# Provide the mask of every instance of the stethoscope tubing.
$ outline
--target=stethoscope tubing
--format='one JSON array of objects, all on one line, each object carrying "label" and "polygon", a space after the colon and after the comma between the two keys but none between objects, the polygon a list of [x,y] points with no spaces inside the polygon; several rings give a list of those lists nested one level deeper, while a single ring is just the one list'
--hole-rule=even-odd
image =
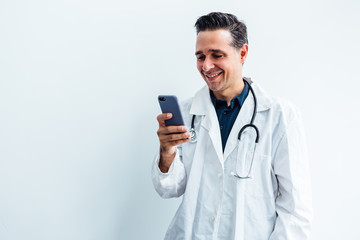
[{"label": "stethoscope tubing", "polygon": [[249,88],[252,94],[254,102],[254,106],[253,113],[250,123],[243,126],[239,132],[238,136],[238,140],[241,140],[241,136],[243,132],[246,128],[251,127],[255,129],[256,133],[256,137],[255,142],[258,143],[260,135],[259,136],[259,131],[255,124],[254,123],[257,111],[257,99],[253,89],[251,86],[251,84],[249,84]]}]

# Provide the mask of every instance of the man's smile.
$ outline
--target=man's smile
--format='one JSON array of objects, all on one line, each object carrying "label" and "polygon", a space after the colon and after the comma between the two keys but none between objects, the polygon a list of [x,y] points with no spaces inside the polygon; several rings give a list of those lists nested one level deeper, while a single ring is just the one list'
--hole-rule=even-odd
[{"label": "man's smile", "polygon": [[203,71],[203,73],[207,80],[212,81],[216,80],[223,72],[224,71],[219,71],[221,72],[205,73]]}]

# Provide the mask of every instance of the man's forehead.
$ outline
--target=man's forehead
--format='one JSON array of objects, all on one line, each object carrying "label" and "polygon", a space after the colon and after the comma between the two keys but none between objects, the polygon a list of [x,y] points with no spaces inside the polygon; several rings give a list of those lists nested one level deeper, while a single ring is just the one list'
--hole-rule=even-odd
[{"label": "man's forehead", "polygon": [[211,30],[203,31],[199,32],[199,33],[196,40],[196,52],[201,51],[204,53],[215,52],[223,51],[224,52],[230,48],[232,39],[231,33],[227,30],[221,29],[217,30]]}]

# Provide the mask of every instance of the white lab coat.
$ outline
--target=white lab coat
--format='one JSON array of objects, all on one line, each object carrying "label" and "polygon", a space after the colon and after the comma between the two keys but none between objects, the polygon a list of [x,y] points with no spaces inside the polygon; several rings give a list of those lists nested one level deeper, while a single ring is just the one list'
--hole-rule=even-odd
[{"label": "white lab coat", "polygon": [[236,170],[240,176],[246,176],[253,156],[255,133],[253,129],[249,128],[243,132],[240,143],[237,138],[240,129],[251,120],[254,107],[254,101],[250,91],[229,134],[224,152],[223,153],[218,120],[215,109],[210,98],[209,90],[206,85],[190,100],[182,103],[182,111],[186,124],[190,130],[192,115],[196,115],[195,127],[198,131],[198,139],[197,143],[188,142],[178,146],[176,155],[168,173],[162,173],[158,168],[159,156],[155,159],[152,170],[152,178],[155,189],[163,198],[179,197],[183,194],[183,199],[169,227],[165,237],[166,240],[193,240],[197,239],[238,240],[263,240],[267,239],[276,240],[303,240],[309,238],[310,227],[312,215],[310,177],[305,138],[301,118],[297,110],[289,102],[269,97],[257,84],[251,83],[257,98],[257,112],[255,123],[259,130],[260,139],[255,152],[252,170],[252,178],[243,180],[236,178],[231,174]]}]

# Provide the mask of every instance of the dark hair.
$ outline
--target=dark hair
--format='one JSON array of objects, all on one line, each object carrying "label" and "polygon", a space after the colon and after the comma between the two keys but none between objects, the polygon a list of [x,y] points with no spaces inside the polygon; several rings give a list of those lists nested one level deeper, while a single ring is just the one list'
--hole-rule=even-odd
[{"label": "dark hair", "polygon": [[234,48],[238,49],[242,47],[245,43],[248,44],[247,32],[247,28],[244,23],[239,21],[236,16],[228,13],[216,12],[212,12],[208,14],[200,17],[196,20],[195,26],[197,34],[202,31],[224,29],[229,30],[232,36],[232,40],[231,44]]}]

